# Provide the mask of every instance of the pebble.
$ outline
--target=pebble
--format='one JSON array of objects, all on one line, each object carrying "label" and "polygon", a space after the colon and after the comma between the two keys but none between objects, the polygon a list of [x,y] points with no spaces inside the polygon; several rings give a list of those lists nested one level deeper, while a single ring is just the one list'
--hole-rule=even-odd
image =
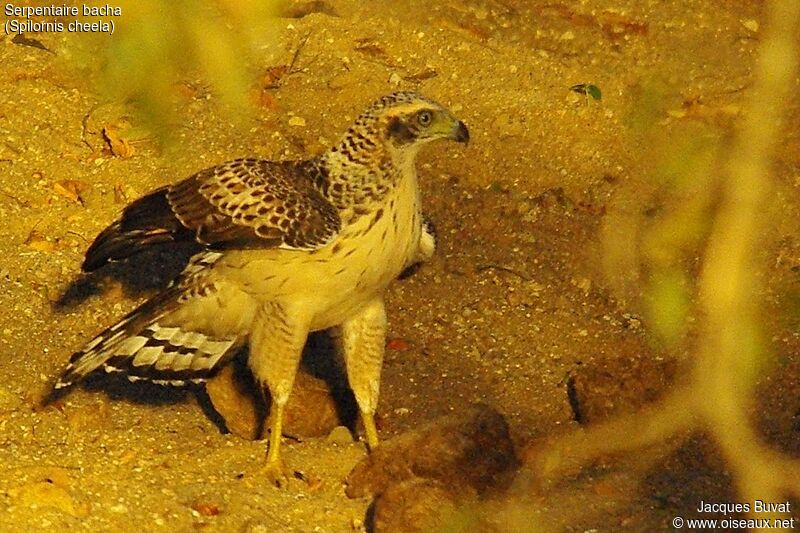
[{"label": "pebble", "polygon": [[751,19],[746,19],[741,21],[742,24],[745,28],[754,33],[758,32],[759,28],[759,23],[757,20]]},{"label": "pebble", "polygon": [[352,435],[348,428],[340,425],[334,428],[328,435],[326,439],[328,443],[339,445],[344,445],[351,444],[354,440]]},{"label": "pebble", "polygon": [[37,481],[10,489],[8,493],[14,504],[32,508],[40,508],[45,507],[59,510],[76,518],[85,518],[91,512],[88,504],[80,502],[73,498],[68,489],[57,484],[46,481]]}]

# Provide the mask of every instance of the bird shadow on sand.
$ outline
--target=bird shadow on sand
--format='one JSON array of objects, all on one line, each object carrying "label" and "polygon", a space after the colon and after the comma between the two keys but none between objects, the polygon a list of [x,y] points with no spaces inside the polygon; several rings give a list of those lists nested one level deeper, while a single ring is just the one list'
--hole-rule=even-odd
[{"label": "bird shadow on sand", "polygon": [[69,311],[94,296],[100,295],[113,284],[119,284],[127,297],[135,297],[165,289],[183,270],[192,256],[200,250],[199,246],[192,243],[173,243],[163,246],[153,246],[142,251],[129,259],[110,263],[95,271],[81,274],[71,283],[53,304],[54,310],[61,312]]},{"label": "bird shadow on sand", "polygon": [[310,333],[306,344],[301,362],[301,369],[315,377],[324,381],[330,389],[330,393],[336,407],[338,418],[342,424],[353,430],[358,418],[358,407],[353,393],[349,385],[342,360],[336,347],[332,330]]}]

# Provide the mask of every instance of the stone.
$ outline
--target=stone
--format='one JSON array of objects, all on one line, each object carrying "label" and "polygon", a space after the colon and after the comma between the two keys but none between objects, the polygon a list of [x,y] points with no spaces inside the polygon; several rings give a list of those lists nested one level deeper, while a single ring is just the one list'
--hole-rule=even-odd
[{"label": "stone", "polygon": [[422,533],[430,531],[446,531],[449,523],[453,522],[457,511],[456,498],[439,481],[414,477],[392,485],[373,501],[371,512],[372,531],[376,533],[401,531],[409,533]]},{"label": "stone", "polygon": [[[227,428],[232,433],[246,440],[257,440],[265,438],[268,425],[263,422],[269,411],[264,405],[259,392],[249,375],[237,371],[235,363],[223,369],[207,383],[206,390],[213,406],[223,419]],[[327,436],[335,427],[342,425],[338,409],[330,388],[326,382],[300,369],[296,377],[293,389],[284,414],[284,434],[295,438],[310,438]]]},{"label": "stone", "polygon": [[348,428],[344,426],[337,426],[327,435],[326,441],[332,444],[341,445],[345,445],[350,444],[354,442],[353,436]]},{"label": "stone", "polygon": [[495,410],[482,404],[472,407],[467,413],[444,416],[414,430],[384,442],[368,456],[355,466],[346,479],[346,494],[352,498],[381,494],[393,484],[416,477],[440,482],[450,490],[456,490],[460,493],[473,491],[480,495],[493,490],[502,490],[508,487],[519,465],[505,418]]}]

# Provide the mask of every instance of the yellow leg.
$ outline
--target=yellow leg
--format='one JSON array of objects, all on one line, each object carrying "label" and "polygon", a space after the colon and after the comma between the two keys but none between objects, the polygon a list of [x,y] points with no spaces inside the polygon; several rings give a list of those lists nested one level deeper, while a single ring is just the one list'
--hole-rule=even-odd
[{"label": "yellow leg", "polygon": [[365,412],[361,413],[366,435],[367,444],[371,452],[379,445],[378,433],[374,419],[374,414]]},{"label": "yellow leg", "polygon": [[[261,304],[257,310],[253,322],[249,340],[250,346],[248,365],[257,383],[269,390],[271,399],[270,412],[270,433],[266,464],[261,470],[272,483],[278,486],[284,486],[289,477],[282,463],[280,451],[284,409],[289,397],[308,331],[308,316],[289,305],[276,301],[269,301]],[[300,306],[301,311],[306,307]]]},{"label": "yellow leg", "polygon": [[347,370],[347,377],[360,411],[365,431],[367,444],[370,450],[376,449],[379,442],[374,416],[378,401],[381,369],[384,351],[386,324],[386,317],[382,298],[375,298],[357,314],[351,317],[341,325],[340,341]]},{"label": "yellow leg", "polygon": [[279,465],[281,461],[279,456],[281,439],[283,416],[284,406],[273,403],[272,408],[272,412],[270,418],[270,435],[267,462],[268,465]]},{"label": "yellow leg", "polygon": [[271,407],[270,420],[270,433],[266,465],[259,470],[266,477],[269,482],[277,487],[281,487],[285,485],[289,477],[280,456],[280,449],[284,406],[273,402]]}]

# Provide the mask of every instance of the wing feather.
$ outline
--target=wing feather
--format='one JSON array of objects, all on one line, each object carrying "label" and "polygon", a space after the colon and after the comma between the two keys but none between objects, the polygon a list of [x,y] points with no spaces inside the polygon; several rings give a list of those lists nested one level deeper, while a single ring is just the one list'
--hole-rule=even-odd
[{"label": "wing feather", "polygon": [[309,250],[324,246],[338,233],[341,223],[337,210],[323,195],[317,186],[326,176],[325,169],[317,161],[275,162],[253,159],[238,159],[200,172],[177,183],[156,190],[130,204],[118,219],[97,237],[87,252],[83,267],[85,271],[95,270],[110,261],[122,259],[136,253],[146,246],[167,242],[194,241],[202,246],[214,249],[280,247]]}]

